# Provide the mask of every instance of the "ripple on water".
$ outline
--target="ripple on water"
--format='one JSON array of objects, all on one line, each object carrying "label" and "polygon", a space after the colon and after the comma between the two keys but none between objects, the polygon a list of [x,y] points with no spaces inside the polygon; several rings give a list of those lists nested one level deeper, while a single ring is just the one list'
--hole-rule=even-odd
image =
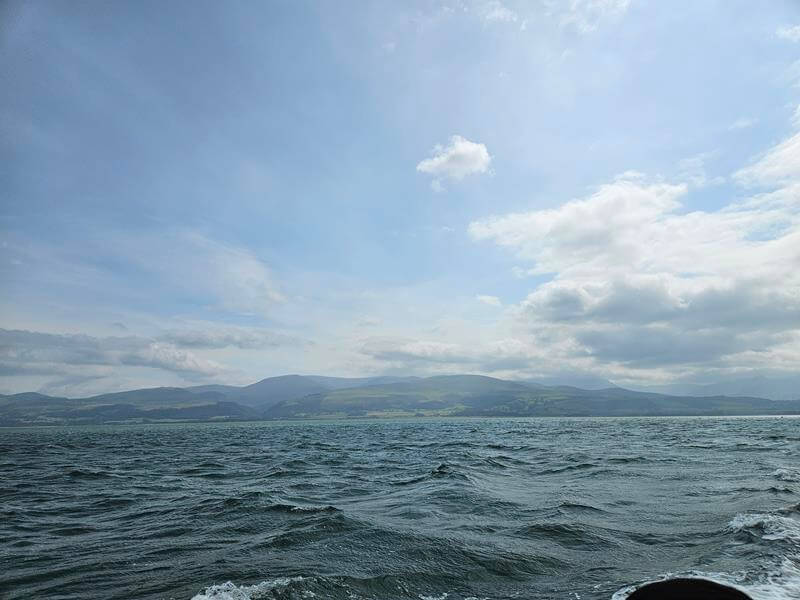
[{"label": "ripple on water", "polygon": [[294,598],[397,600],[488,598],[506,600],[521,598],[603,600],[632,584],[696,568],[742,586],[757,600],[781,600],[798,597],[793,570],[800,557],[800,471],[786,458],[796,436],[797,420],[761,419],[611,419],[429,420],[315,424],[217,424],[0,430],[2,586],[10,600],[55,596],[68,600],[90,597],[115,599]]}]

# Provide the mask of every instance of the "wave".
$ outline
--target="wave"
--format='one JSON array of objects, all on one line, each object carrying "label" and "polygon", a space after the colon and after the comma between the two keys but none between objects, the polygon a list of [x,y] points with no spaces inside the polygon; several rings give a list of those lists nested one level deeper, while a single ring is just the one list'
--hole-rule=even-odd
[{"label": "wave", "polygon": [[612,537],[601,535],[596,528],[590,528],[584,525],[561,523],[540,523],[526,526],[517,530],[517,534],[527,538],[542,539],[547,539],[566,547],[578,547],[582,548],[602,546],[606,547],[619,545]]},{"label": "wave", "polygon": [[763,446],[758,444],[747,442],[739,442],[732,446],[734,451],[749,452],[767,452],[772,451],[775,449],[769,446]]},{"label": "wave", "polygon": [[499,457],[486,457],[482,460],[485,464],[499,469],[504,470],[510,467],[500,460]]},{"label": "wave", "polygon": [[428,473],[411,479],[391,482],[393,485],[404,486],[419,483],[430,480],[441,479],[451,479],[465,481],[470,481],[469,476],[452,467],[446,463],[442,463]]},{"label": "wave", "polygon": [[[193,596],[191,600],[254,600],[300,598],[307,600],[317,598],[351,600],[374,598],[393,597],[399,591],[411,596],[409,586],[392,576],[367,577],[363,579],[349,576],[325,577],[320,576],[308,577],[295,576],[266,580],[254,585],[238,585],[230,581],[209,586],[203,591]],[[426,593],[415,594],[419,600],[445,600],[450,596],[450,592],[440,592],[434,589]],[[464,600],[479,600],[475,597],[468,597]]]},{"label": "wave", "polygon": [[590,505],[574,502],[564,501],[559,504],[557,508],[559,511],[566,512],[583,512],[604,513],[605,511],[599,508]]},{"label": "wave", "polygon": [[642,456],[637,456],[633,457],[612,457],[607,459],[606,462],[614,464],[621,464],[642,463],[651,462],[652,459]]},{"label": "wave", "polygon": [[495,455],[483,457],[483,462],[490,465],[495,466],[501,465],[503,469],[512,466],[529,466],[531,463],[527,461],[504,454],[497,454]]},{"label": "wave", "polygon": [[305,506],[281,503],[276,503],[266,507],[265,510],[274,512],[295,513],[328,513],[341,512],[341,510],[331,505],[321,506],[313,506],[309,505]]},{"label": "wave", "polygon": [[786,482],[800,482],[800,471],[793,469],[781,468],[776,470],[772,474],[772,476],[777,478],[778,480]]},{"label": "wave", "polygon": [[[273,591],[279,591],[290,586],[291,584],[303,581],[304,577],[287,577],[269,580],[253,585],[246,585],[238,586],[230,581],[208,587],[202,592],[195,595],[191,600],[255,600],[267,597],[273,595]],[[313,597],[313,592],[309,596],[303,595],[306,597]]]},{"label": "wave", "polygon": [[94,471],[86,469],[72,469],[66,474],[71,478],[78,479],[97,480],[115,477],[113,474],[103,471]]},{"label": "wave", "polygon": [[728,525],[729,530],[736,532],[751,532],[755,530],[759,532],[762,539],[773,541],[780,540],[786,540],[800,543],[800,521],[780,514],[764,513],[749,513],[735,516]]},{"label": "wave", "polygon": [[797,600],[800,596],[800,568],[793,560],[787,559],[780,565],[773,569],[754,576],[746,573],[723,573],[696,571],[692,571],[677,573],[668,573],[657,579],[627,586],[619,590],[612,595],[611,600],[625,600],[635,590],[645,584],[672,578],[700,578],[705,579],[740,590],[754,600]]},{"label": "wave", "polygon": [[277,467],[262,475],[267,478],[282,477],[286,477],[295,474],[291,471],[287,470]]},{"label": "wave", "polygon": [[593,463],[578,463],[575,464],[552,468],[544,470],[539,473],[541,475],[552,474],[556,474],[578,470],[584,470],[594,468],[600,466]]},{"label": "wave", "polygon": [[[666,574],[654,581],[680,577],[707,579],[742,591],[754,600],[795,600],[800,597],[800,547],[800,520],[785,515],[796,514],[798,506],[792,506],[773,513],[745,513],[736,515],[728,524],[727,529],[729,533],[747,533],[769,542],[787,542],[791,555],[784,555],[779,564],[772,568],[754,572],[742,572],[728,573],[693,571]],[[648,582],[627,586],[614,593],[611,600],[624,600],[637,588]]]},{"label": "wave", "polygon": [[102,498],[91,505],[92,509],[110,510],[129,507],[135,503],[135,500],[130,498]]}]

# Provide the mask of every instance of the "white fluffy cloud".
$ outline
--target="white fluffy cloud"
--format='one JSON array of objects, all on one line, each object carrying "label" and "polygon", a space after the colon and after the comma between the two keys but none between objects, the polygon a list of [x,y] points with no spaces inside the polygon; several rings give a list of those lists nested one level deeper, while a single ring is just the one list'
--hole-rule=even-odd
[{"label": "white fluffy cloud", "polygon": [[[474,239],[490,241],[513,251],[520,259],[531,263],[530,272],[552,278],[536,288],[519,307],[519,317],[526,324],[532,342],[551,348],[566,359],[586,359],[621,374],[680,366],[695,368],[796,367],[800,352],[800,187],[795,183],[713,212],[684,210],[687,186],[647,180],[637,174],[626,174],[587,197],[553,209],[511,214],[473,222],[468,230]],[[784,170],[774,177],[774,169],[763,169],[760,180],[783,181]],[[771,156],[787,152],[783,144],[763,159],[769,162]]]},{"label": "white fluffy cloud", "polygon": [[792,26],[785,26],[779,27],[776,31],[776,35],[781,39],[787,40],[793,42],[800,42],[800,25],[796,25]]},{"label": "white fluffy cloud", "polygon": [[610,184],[603,186],[589,198],[570,202],[556,209],[511,214],[471,223],[468,232],[477,240],[489,239],[502,246],[512,247],[520,257],[534,261],[536,273],[557,273],[566,268],[624,270],[631,248],[631,240],[619,233],[637,234],[643,224],[655,221],[679,207],[679,199],[686,191],[686,186],[663,183],[648,184],[640,181],[638,175],[630,173]]},{"label": "white fluffy cloud", "polygon": [[459,135],[453,135],[447,146],[437,145],[434,149],[433,156],[420,161],[416,168],[420,172],[432,175],[436,178],[432,184],[437,191],[441,191],[441,179],[445,178],[458,181],[471,174],[486,173],[489,168],[492,159],[485,145],[481,143],[473,142]]}]

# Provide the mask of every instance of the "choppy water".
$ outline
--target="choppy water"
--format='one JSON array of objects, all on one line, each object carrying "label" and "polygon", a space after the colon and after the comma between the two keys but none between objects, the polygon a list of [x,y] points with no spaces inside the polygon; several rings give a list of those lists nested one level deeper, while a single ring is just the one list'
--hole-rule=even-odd
[{"label": "choppy water", "polygon": [[434,420],[298,424],[221,424],[0,430],[0,596],[6,598],[163,598],[194,599],[303,598],[379,599],[544,598],[582,600],[624,598],[626,586],[672,574],[703,574],[742,587],[758,600],[800,598],[800,418],[670,419],[623,419]]}]

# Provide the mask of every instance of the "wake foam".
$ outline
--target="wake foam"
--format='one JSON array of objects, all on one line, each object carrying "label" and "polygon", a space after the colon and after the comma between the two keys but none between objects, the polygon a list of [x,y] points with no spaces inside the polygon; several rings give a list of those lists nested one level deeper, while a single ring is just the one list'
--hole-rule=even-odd
[{"label": "wake foam", "polygon": [[698,571],[693,571],[678,573],[668,573],[659,579],[625,587],[614,593],[611,600],[624,600],[642,584],[674,578],[700,578],[705,579],[740,590],[754,600],[797,600],[800,596],[800,568],[791,560],[787,559],[779,568],[763,574],[755,579],[747,573],[713,573]]},{"label": "wake foam", "polygon": [[[759,572],[749,572],[723,573],[694,571],[666,574],[656,581],[673,578],[703,578],[738,589],[755,600],[800,600],[800,520],[785,515],[795,512],[796,506],[776,513],[748,513],[736,515],[728,524],[728,531],[732,533],[747,532],[769,542],[779,541],[789,545],[791,555],[787,556],[774,568]],[[635,585],[627,586],[614,593],[611,600],[624,600],[636,589],[647,582]]]}]

